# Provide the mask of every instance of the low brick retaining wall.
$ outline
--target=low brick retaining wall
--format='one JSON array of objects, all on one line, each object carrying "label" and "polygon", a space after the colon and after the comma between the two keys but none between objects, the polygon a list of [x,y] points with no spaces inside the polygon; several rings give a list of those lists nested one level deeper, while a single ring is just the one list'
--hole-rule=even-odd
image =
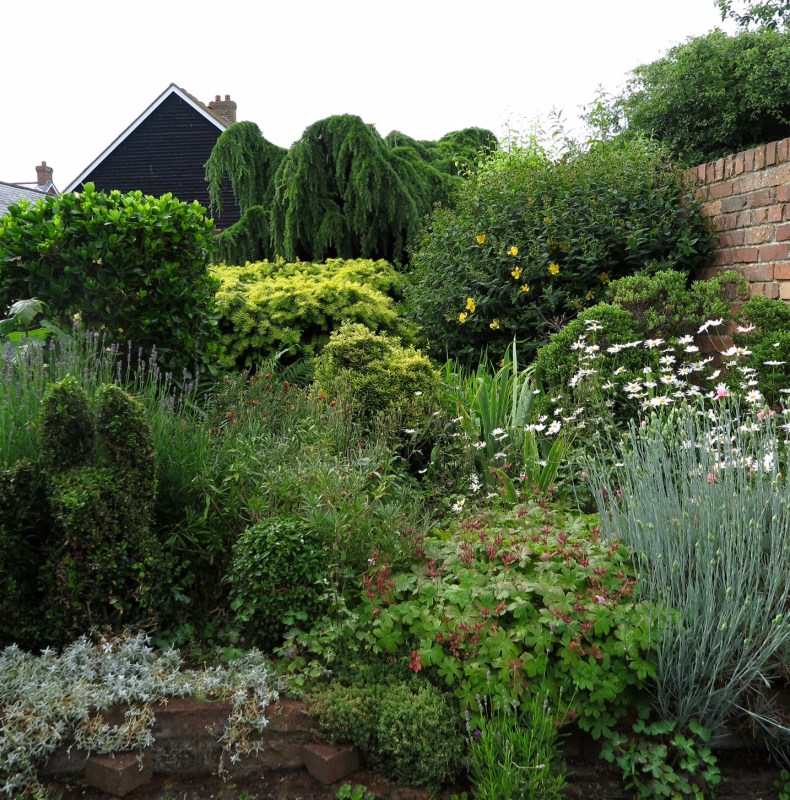
[{"label": "low brick retaining wall", "polygon": [[[164,704],[153,705],[155,724],[153,730],[154,744],[151,749],[154,773],[173,775],[199,775],[216,774],[221,763],[222,745],[220,740],[232,707],[227,702],[203,702],[188,698],[175,698]],[[303,766],[301,751],[303,745],[317,741],[318,722],[308,714],[303,703],[284,700],[267,709],[268,726],[260,741],[262,749],[231,764],[226,756],[222,762],[223,767],[231,776],[242,776],[266,769],[297,769]],[[65,745],[52,755],[39,772],[41,779],[76,777],[83,774],[88,760],[88,753]],[[123,721],[123,709],[118,709],[104,716],[110,724]]]},{"label": "low brick retaining wall", "polygon": [[[267,708],[268,726],[259,739],[261,750],[231,764],[226,753],[224,760],[221,741],[231,709],[229,702],[202,702],[187,697],[152,706],[156,720],[153,730],[154,744],[146,753],[142,762],[120,754],[114,758],[90,756],[85,752],[65,745],[53,754],[39,772],[40,780],[47,782],[81,778],[101,791],[122,796],[146,783],[155,774],[183,779],[201,777],[210,783],[219,780],[215,777],[221,762],[230,778],[255,780],[255,776],[305,769],[305,744],[313,760],[321,763],[308,765],[310,773],[323,784],[346,778],[359,767],[359,759],[353,748],[312,746],[319,740],[317,720],[308,713],[303,702],[283,700]],[[626,798],[617,772],[599,760],[600,744],[577,730],[565,734],[563,748],[571,773],[566,797],[578,800],[591,797]],[[759,796],[769,797],[780,771],[741,749],[743,744],[730,736],[717,737],[715,744],[725,778],[718,795],[736,800],[752,800]],[[391,785],[380,797],[428,797],[417,790],[407,795]],[[123,721],[124,709],[118,708],[103,716],[110,725]],[[786,692],[781,698],[790,704],[790,697]],[[377,777],[365,773],[367,781]]]}]

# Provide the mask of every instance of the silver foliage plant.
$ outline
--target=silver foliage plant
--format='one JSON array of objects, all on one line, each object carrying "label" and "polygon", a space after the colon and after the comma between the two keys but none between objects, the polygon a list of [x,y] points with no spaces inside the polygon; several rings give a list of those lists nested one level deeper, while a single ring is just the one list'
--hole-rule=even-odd
[{"label": "silver foliage plant", "polygon": [[[154,704],[170,697],[190,695],[231,701],[232,711],[222,738],[224,755],[233,763],[261,746],[258,736],[267,726],[266,707],[278,699],[279,680],[261,653],[252,651],[228,665],[198,670],[185,669],[177,650],[155,651],[144,634],[128,634],[117,638],[92,640],[83,636],[59,653],[48,649],[36,656],[13,645],[0,652],[0,718],[3,733],[0,737],[0,792],[13,798],[37,787],[36,769],[56,749],[64,744],[99,753],[140,750],[153,744]],[[106,724],[102,712],[121,704],[129,706],[122,724]]]},{"label": "silver foliage plant", "polygon": [[654,603],[657,669],[654,704],[661,716],[684,725],[694,719],[714,730],[745,712],[777,742],[790,734],[772,715],[759,712],[760,696],[780,671],[790,649],[790,615],[786,604],[790,591],[790,496],[788,492],[787,419],[761,405],[741,403],[728,395],[649,412],[615,445],[615,469],[602,465],[612,459],[593,459],[588,463],[589,483],[599,507],[604,534],[621,539],[634,553],[640,592]]}]

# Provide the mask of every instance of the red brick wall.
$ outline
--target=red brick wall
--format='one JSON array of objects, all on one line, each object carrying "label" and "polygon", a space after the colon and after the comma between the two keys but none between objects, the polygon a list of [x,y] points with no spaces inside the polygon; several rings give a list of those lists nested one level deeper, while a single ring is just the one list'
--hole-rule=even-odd
[{"label": "red brick wall", "polygon": [[719,238],[717,251],[707,267],[700,272],[699,277],[708,278],[720,271],[730,269],[738,271],[749,283],[750,294],[790,300],[790,139],[783,139],[701,165],[688,172],[698,185],[697,195]]}]

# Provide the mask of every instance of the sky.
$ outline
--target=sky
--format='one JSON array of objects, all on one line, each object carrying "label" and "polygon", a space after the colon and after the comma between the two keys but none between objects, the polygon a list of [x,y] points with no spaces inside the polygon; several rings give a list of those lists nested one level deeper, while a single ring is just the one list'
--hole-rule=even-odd
[{"label": "sky", "polygon": [[312,123],[334,114],[357,114],[385,135],[394,128],[417,139],[434,139],[467,126],[485,127],[501,138],[507,130],[529,130],[535,120],[546,120],[553,110],[561,112],[570,129],[580,132],[579,110],[595,98],[598,86],[615,93],[635,66],[655,60],[670,47],[722,25],[714,0],[475,0],[219,0],[137,0],[131,4],[103,0],[42,0],[5,4],[0,25],[4,71],[0,142],[0,182],[36,181],[35,166],[43,161],[53,168],[55,185],[63,190],[173,82],[204,102],[228,94],[238,103],[238,119],[256,122],[267,139],[286,148]]}]

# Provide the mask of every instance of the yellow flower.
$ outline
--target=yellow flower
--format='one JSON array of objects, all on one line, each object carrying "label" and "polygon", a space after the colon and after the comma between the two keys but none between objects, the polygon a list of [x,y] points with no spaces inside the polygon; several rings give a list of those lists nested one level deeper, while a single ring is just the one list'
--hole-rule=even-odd
[{"label": "yellow flower", "polygon": [[607,284],[609,283],[611,279],[608,273],[607,272],[603,272],[598,275],[599,279],[602,284]]},{"label": "yellow flower", "polygon": [[462,324],[466,322],[468,318],[468,314],[465,312],[463,312],[459,314],[459,322]]},{"label": "yellow flower", "polygon": [[543,218],[543,222],[547,224],[550,224],[551,222],[552,221],[550,216],[546,216]]},{"label": "yellow flower", "polygon": [[512,246],[508,249],[507,253],[512,256],[517,256],[519,251],[517,246]]},{"label": "yellow flower", "polygon": [[494,330],[498,330],[500,328],[500,324],[498,320],[499,319],[495,319],[490,323],[489,327]]},{"label": "yellow flower", "polygon": [[484,243],[486,239],[486,235],[482,234],[480,234],[475,237],[477,243],[480,245],[484,244]]},{"label": "yellow flower", "polygon": [[514,279],[518,280],[520,277],[522,273],[522,271],[520,267],[516,267],[515,269],[511,271],[511,275],[512,275]]},{"label": "yellow flower", "polygon": [[521,286],[521,290],[523,293],[527,293],[531,290],[530,289],[529,285],[525,284]]},{"label": "yellow flower", "polygon": [[548,271],[549,271],[551,275],[556,275],[559,273],[560,269],[559,264],[553,262],[549,264]]},{"label": "yellow flower", "polygon": [[473,314],[476,309],[476,305],[475,301],[472,297],[468,297],[466,303],[466,310]]},{"label": "yellow flower", "polygon": [[591,291],[590,291],[586,294],[586,298],[589,302],[590,301],[595,299],[595,293]]}]

